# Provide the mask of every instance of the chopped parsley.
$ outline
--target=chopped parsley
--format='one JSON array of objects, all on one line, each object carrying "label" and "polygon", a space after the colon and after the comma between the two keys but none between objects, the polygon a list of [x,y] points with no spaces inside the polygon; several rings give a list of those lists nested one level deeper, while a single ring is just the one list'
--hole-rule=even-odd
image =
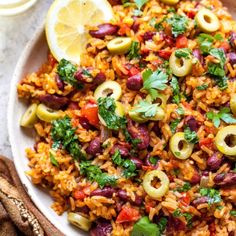
[{"label": "chopped parsley", "polygon": [[149,160],[151,164],[155,166],[157,164],[158,160],[158,158],[154,157],[150,157]]},{"label": "chopped parsley", "polygon": [[180,90],[179,84],[177,78],[173,76],[171,81],[170,84],[172,88],[173,94],[173,102],[177,104],[179,104],[181,99]]},{"label": "chopped parsley", "polygon": [[201,91],[207,89],[208,88],[208,84],[203,84],[201,85],[196,87],[196,89]]},{"label": "chopped parsley", "polygon": [[187,126],[184,130],[184,136],[185,140],[191,143],[195,144],[199,142],[199,139],[196,132],[194,131],[190,131],[192,130],[188,127]]},{"label": "chopped parsley", "polygon": [[74,76],[77,70],[76,66],[75,66],[67,60],[65,59],[61,59],[57,67],[57,72],[61,80],[62,80],[69,84],[78,89],[82,89],[83,88],[82,84],[78,83],[78,82]]},{"label": "chopped parsley", "polygon": [[160,31],[164,29],[163,24],[166,20],[168,18],[166,16],[162,18],[159,22],[154,25],[155,29],[158,31]]},{"label": "chopped parsley", "polygon": [[126,126],[126,118],[118,116],[115,111],[116,110],[116,106],[114,98],[108,97],[100,97],[98,100],[98,111],[100,116],[102,117],[106,124],[109,130],[110,129],[115,130],[124,129]]},{"label": "chopped parsley", "polygon": [[158,110],[158,105],[156,104],[152,104],[147,101],[143,100],[139,100],[141,101],[132,109],[132,112],[138,113],[140,117],[151,118],[155,116],[157,114]]},{"label": "chopped parsley", "polygon": [[70,153],[72,157],[76,160],[85,158],[85,154],[81,151],[81,146],[79,145],[77,136],[75,134],[75,128],[72,127],[71,123],[71,119],[67,116],[64,117],[64,118],[56,120],[52,122],[51,135],[53,142],[54,140],[53,146],[52,144],[53,149],[57,149],[61,144],[63,148]]},{"label": "chopped parsley", "polygon": [[186,32],[188,25],[188,21],[187,17],[176,14],[174,14],[174,16],[168,19],[167,20],[168,23],[171,27],[173,36],[176,37],[179,35],[180,35]]},{"label": "chopped parsley", "polygon": [[220,124],[220,120],[223,120],[225,123],[230,124],[234,124],[236,123],[236,119],[234,118],[232,114],[230,114],[230,108],[226,107],[223,108],[222,107],[218,113],[216,113],[212,111],[206,113],[207,118],[212,121],[215,127],[218,128]]},{"label": "chopped parsley", "polygon": [[123,131],[125,138],[128,143],[132,143],[131,144],[133,148],[133,149],[137,149],[137,145],[141,142],[141,140],[136,138],[137,139],[133,139],[129,133],[127,129],[124,129]]},{"label": "chopped parsley", "polygon": [[183,186],[176,189],[178,192],[186,192],[191,189],[191,184],[189,182],[185,182]]},{"label": "chopped parsley", "polygon": [[90,181],[94,182],[94,181],[98,183],[99,187],[102,188],[107,185],[115,186],[117,178],[115,176],[111,176],[106,173],[102,172],[102,170],[98,167],[100,166],[92,165],[90,161],[82,161],[79,165],[81,175],[85,175]]},{"label": "chopped parsley", "polygon": [[201,188],[200,190],[200,194],[203,196],[207,196],[208,197],[208,201],[207,199],[209,205],[221,202],[221,196],[219,191],[215,189],[211,188]]},{"label": "chopped parsley", "polygon": [[231,210],[230,213],[231,216],[236,216],[236,210]]},{"label": "chopped parsley", "polygon": [[161,236],[161,235],[165,230],[167,223],[167,219],[163,217],[161,218],[157,224],[151,223],[151,222],[147,216],[143,216],[139,221],[135,223],[133,229],[131,233],[131,236]]},{"label": "chopped parsley", "polygon": [[127,178],[129,178],[137,175],[136,169],[136,165],[129,159],[124,159],[122,158],[119,150],[116,150],[112,157],[112,159],[113,163],[117,165],[118,166],[123,167],[124,169],[123,175]]},{"label": "chopped parsley", "polygon": [[172,133],[174,134],[176,131],[177,127],[181,120],[182,119],[175,119],[175,120],[171,122],[170,127]]},{"label": "chopped parsley", "polygon": [[154,100],[158,97],[158,91],[156,90],[165,90],[167,87],[166,83],[168,82],[168,76],[166,73],[159,69],[153,72],[151,69],[148,69],[143,72],[142,77],[144,82],[143,89],[145,89],[150,95],[153,101]]},{"label": "chopped parsley", "polygon": [[52,152],[49,152],[50,161],[54,166],[59,167],[59,164],[54,155]]},{"label": "chopped parsley", "polygon": [[180,217],[184,216],[187,223],[187,226],[190,227],[192,226],[192,220],[193,216],[189,213],[188,212],[184,213],[181,212],[179,208],[178,208],[173,212],[173,216],[176,217]]},{"label": "chopped parsley", "polygon": [[183,108],[182,107],[178,107],[176,110],[176,111],[180,116],[185,114],[185,112]]},{"label": "chopped parsley", "polygon": [[134,2],[136,5],[138,9],[139,10],[135,10],[134,13],[135,16],[138,16],[142,14],[141,9],[143,6],[148,0],[134,0]]},{"label": "chopped parsley", "polygon": [[132,41],[132,42],[128,55],[128,59],[130,60],[134,59],[138,59],[140,58],[140,54],[139,50],[140,52],[140,47],[139,42],[136,41]]},{"label": "chopped parsley", "polygon": [[175,52],[175,56],[178,58],[185,58],[189,59],[190,58],[191,50],[188,48],[180,48],[182,49],[177,49]]}]

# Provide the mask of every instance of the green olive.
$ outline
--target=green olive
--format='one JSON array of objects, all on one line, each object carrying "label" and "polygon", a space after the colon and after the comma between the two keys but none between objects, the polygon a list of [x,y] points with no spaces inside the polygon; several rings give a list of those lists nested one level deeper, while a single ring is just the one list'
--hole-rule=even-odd
[{"label": "green olive", "polygon": [[146,117],[144,117],[139,113],[134,110],[130,110],[128,114],[129,114],[130,119],[131,119],[136,122],[140,123],[144,123],[148,121],[149,119]]},{"label": "green olive", "polygon": [[117,82],[113,81],[105,81],[105,82],[98,86],[95,91],[94,94],[95,99],[97,100],[101,97],[106,97],[108,96],[117,100],[121,97],[122,93],[122,91],[121,87]]},{"label": "green olive", "polygon": [[183,160],[188,158],[191,156],[194,146],[194,144],[187,142],[184,137],[184,133],[182,132],[177,132],[171,137],[169,145],[170,147],[171,152],[173,153],[176,158]]},{"label": "green olive", "polygon": [[195,18],[196,21],[198,26],[203,32],[207,33],[211,33],[217,31],[220,27],[220,23],[218,18],[214,13],[209,10],[204,8],[204,9],[199,10],[196,15]]},{"label": "green olive", "polygon": [[[169,179],[168,177],[163,171],[159,170],[153,170],[149,172],[147,172],[143,178],[143,187],[146,193],[152,198],[157,200],[163,196],[165,195],[169,188]],[[159,188],[156,188],[152,186],[152,181],[156,178],[157,178],[160,180],[161,184]]]},{"label": "green olive", "polygon": [[117,37],[110,41],[107,45],[108,50],[113,54],[124,54],[128,52],[131,46],[132,42],[131,38],[127,37]]},{"label": "green olive", "polygon": [[230,103],[230,107],[233,114],[236,115],[236,94],[234,94],[231,96]]},{"label": "green olive", "polygon": [[222,153],[229,156],[235,156],[236,154],[236,125],[230,125],[228,126],[223,128],[219,130],[215,138],[215,143],[218,150]]},{"label": "green olive", "polygon": [[[152,102],[157,103],[158,103],[160,107],[165,108],[166,108],[166,105],[169,98],[169,96],[161,93],[158,93],[157,98]],[[152,101],[152,99],[150,95],[147,95],[146,100],[151,103]]]},{"label": "green olive", "polygon": [[173,51],[170,57],[169,61],[170,69],[172,70],[173,74],[179,77],[182,77],[187,75],[191,72],[192,68],[192,58],[186,58],[182,57],[180,58],[176,57],[175,52],[176,51]]},{"label": "green olive", "polygon": [[57,111],[52,109],[48,107],[43,104],[39,104],[37,108],[36,114],[39,119],[47,122],[50,122],[57,119],[61,118],[64,114],[62,111]]},{"label": "green olive", "polygon": [[178,0],[161,0],[161,2],[162,2],[169,5],[174,5],[178,3],[180,1]]},{"label": "green olive", "polygon": [[75,226],[85,231],[89,231],[91,227],[92,223],[93,222],[88,219],[76,213],[70,212],[69,212],[67,216],[68,221]]},{"label": "green olive", "polygon": [[36,113],[37,109],[37,104],[31,104],[21,118],[20,125],[23,127],[29,128],[33,127],[33,126],[37,121],[37,117]]},{"label": "green olive", "polygon": [[148,119],[155,121],[162,120],[163,120],[165,116],[165,112],[164,111],[161,107],[157,107],[157,111],[155,116]]},{"label": "green olive", "polygon": [[[121,102],[116,101],[115,104],[116,105],[115,114],[120,117],[123,117],[125,114],[124,106],[123,105]],[[107,126],[106,123],[102,117],[98,114],[99,119],[102,124],[102,125]]]}]

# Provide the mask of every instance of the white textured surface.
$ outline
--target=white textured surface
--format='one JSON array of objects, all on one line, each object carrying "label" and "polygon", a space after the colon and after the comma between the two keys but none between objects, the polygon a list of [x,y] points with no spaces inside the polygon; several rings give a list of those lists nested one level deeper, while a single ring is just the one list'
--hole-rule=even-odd
[{"label": "white textured surface", "polygon": [[24,13],[20,15],[12,17],[0,17],[0,154],[4,155],[11,158],[11,151],[9,142],[8,138],[7,125],[7,108],[10,83],[15,66],[20,55],[23,49],[29,40],[34,34],[38,27],[43,24],[46,13],[48,8],[53,1],[54,0],[38,0],[35,6],[30,9]]}]

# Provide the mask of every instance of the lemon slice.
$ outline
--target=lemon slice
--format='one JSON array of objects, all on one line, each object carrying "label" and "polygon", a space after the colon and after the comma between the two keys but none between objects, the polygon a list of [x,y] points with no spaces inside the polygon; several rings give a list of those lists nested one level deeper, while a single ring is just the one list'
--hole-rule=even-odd
[{"label": "lemon slice", "polygon": [[87,42],[89,37],[88,30],[86,30],[86,25],[93,26],[106,22],[109,22],[113,16],[113,11],[111,5],[105,0],[55,0],[51,6],[48,13],[46,21],[46,35],[49,47],[53,55],[58,61],[64,58],[76,64],[80,64],[80,56],[85,50]]}]

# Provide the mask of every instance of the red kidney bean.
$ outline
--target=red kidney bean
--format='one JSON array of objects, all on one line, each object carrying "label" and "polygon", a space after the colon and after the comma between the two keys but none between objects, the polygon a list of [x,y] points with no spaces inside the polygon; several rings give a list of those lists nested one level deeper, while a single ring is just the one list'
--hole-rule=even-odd
[{"label": "red kidney bean", "polygon": [[135,201],[133,203],[138,206],[142,205],[143,201],[143,198],[140,196],[136,195],[135,197]]},{"label": "red kidney bean", "polygon": [[131,27],[131,28],[135,33],[139,30],[140,24],[137,20],[139,18],[137,16],[133,16],[134,23],[133,24]]},{"label": "red kidney bean", "polygon": [[90,236],[107,236],[111,234],[112,230],[113,229],[111,224],[110,221],[108,221],[104,219],[100,218],[100,219],[96,221],[96,226],[91,229],[90,232]]},{"label": "red kidney bean", "polygon": [[142,160],[139,159],[135,157],[131,157],[130,159],[135,165],[137,169],[141,169],[143,164]]},{"label": "red kidney bean", "polygon": [[236,43],[235,45],[236,39],[236,32],[232,32],[234,31],[230,32],[230,34],[229,41],[232,47],[235,48],[236,48]]},{"label": "red kidney bean", "polygon": [[189,116],[187,117],[186,117],[185,121],[187,125],[188,125],[191,131],[197,131],[198,129],[198,124],[196,120],[193,116]]},{"label": "red kidney bean", "polygon": [[199,183],[201,179],[201,177],[199,173],[195,170],[195,171],[190,181],[190,183],[195,184]]},{"label": "red kidney bean", "polygon": [[177,232],[175,231],[179,231],[187,229],[186,228],[185,223],[179,219],[175,217],[171,216],[168,218],[167,229],[168,235],[175,235],[173,234]]},{"label": "red kidney bean", "polygon": [[231,52],[227,54],[227,56],[229,59],[229,61],[231,65],[235,65],[236,63],[236,53],[232,52]]},{"label": "red kidney bean", "polygon": [[99,85],[103,83],[106,79],[106,77],[104,73],[103,72],[99,72],[95,77],[93,80],[93,84],[95,85]]},{"label": "red kidney bean", "polygon": [[[151,163],[150,159],[151,157],[148,153],[147,157],[146,157],[144,162],[146,166],[151,166],[157,168],[158,166],[158,160],[155,165]],[[154,156],[154,158],[155,158],[155,157]]]},{"label": "red kidney bean", "polygon": [[129,156],[129,149],[128,148],[118,144],[115,144],[111,150],[111,155],[115,155],[113,154],[117,151],[115,150],[119,150],[119,151],[121,155],[122,156],[126,157]]},{"label": "red kidney bean", "polygon": [[208,158],[207,163],[208,166],[210,170],[215,170],[219,169],[220,165],[221,166],[223,159],[224,158],[219,158],[217,154],[218,153],[214,153],[211,157]]},{"label": "red kidney bean", "polygon": [[92,129],[92,127],[89,122],[87,118],[83,117],[79,117],[79,121],[82,127],[87,130]]},{"label": "red kidney bean", "polygon": [[148,31],[144,33],[143,37],[144,41],[152,40],[153,36],[157,33],[156,32]]},{"label": "red kidney bean", "polygon": [[55,76],[56,83],[59,90],[64,90],[64,83],[60,78],[58,74]]},{"label": "red kidney bean", "polygon": [[202,65],[204,61],[203,62],[203,57],[200,50],[198,49],[194,49],[193,52],[193,56],[197,58]]},{"label": "red kidney bean", "polygon": [[126,84],[127,88],[134,91],[138,91],[142,88],[143,84],[143,82],[141,74],[137,74],[135,75],[134,75],[128,78]]},{"label": "red kidney bean", "polygon": [[208,202],[208,197],[207,196],[203,196],[201,197],[200,197],[196,199],[192,202],[194,206],[199,206],[197,205],[203,204]]},{"label": "red kidney bean", "polygon": [[202,172],[202,176],[208,177],[209,175],[209,171],[205,170]]},{"label": "red kidney bean", "polygon": [[109,187],[105,187],[102,189],[97,189],[92,192],[91,192],[90,196],[103,196],[109,198],[111,198],[114,192],[115,194],[116,190],[113,188]]},{"label": "red kidney bean", "polygon": [[101,138],[97,137],[95,139],[91,141],[87,149],[86,150],[87,153],[94,156],[97,154],[101,153],[102,149],[101,151],[101,146],[100,139]]},{"label": "red kidney bean", "polygon": [[121,189],[119,191],[118,189],[117,195],[120,199],[124,201],[128,201],[129,199],[129,198],[126,191]]},{"label": "red kidney bean", "polygon": [[88,207],[89,206],[84,205],[86,206],[80,207],[78,208],[78,212],[84,213],[85,214],[89,214],[90,210]]},{"label": "red kidney bean", "polygon": [[175,39],[171,36],[164,34],[162,35],[164,40],[168,46],[173,46],[175,43]]},{"label": "red kidney bean", "polygon": [[68,106],[68,109],[74,110],[78,110],[79,108],[78,103],[76,102],[70,102]]},{"label": "red kidney bean", "polygon": [[122,4],[121,0],[108,0],[109,3],[113,6],[117,5],[121,5]]},{"label": "red kidney bean", "polygon": [[39,101],[43,103],[50,108],[53,109],[57,110],[62,108],[66,106],[68,104],[69,100],[67,97],[61,97],[57,95],[47,94],[43,95],[41,95],[38,97]]},{"label": "red kidney bean", "polygon": [[104,23],[106,24],[102,24],[98,26],[98,30],[90,30],[89,33],[92,37],[103,39],[106,35],[112,35],[116,34],[119,28],[118,26],[110,24],[111,23]]},{"label": "red kidney bean", "polygon": [[130,120],[129,119],[127,129],[133,139],[139,139],[140,141],[141,142],[137,144],[137,148],[141,150],[142,150],[148,147],[150,142],[150,137],[149,132],[147,128],[144,124],[136,126],[134,126],[132,121]]},{"label": "red kidney bean", "polygon": [[220,174],[216,175],[214,179],[215,184],[221,186],[229,186],[236,185],[236,172],[228,172],[230,173]]}]

